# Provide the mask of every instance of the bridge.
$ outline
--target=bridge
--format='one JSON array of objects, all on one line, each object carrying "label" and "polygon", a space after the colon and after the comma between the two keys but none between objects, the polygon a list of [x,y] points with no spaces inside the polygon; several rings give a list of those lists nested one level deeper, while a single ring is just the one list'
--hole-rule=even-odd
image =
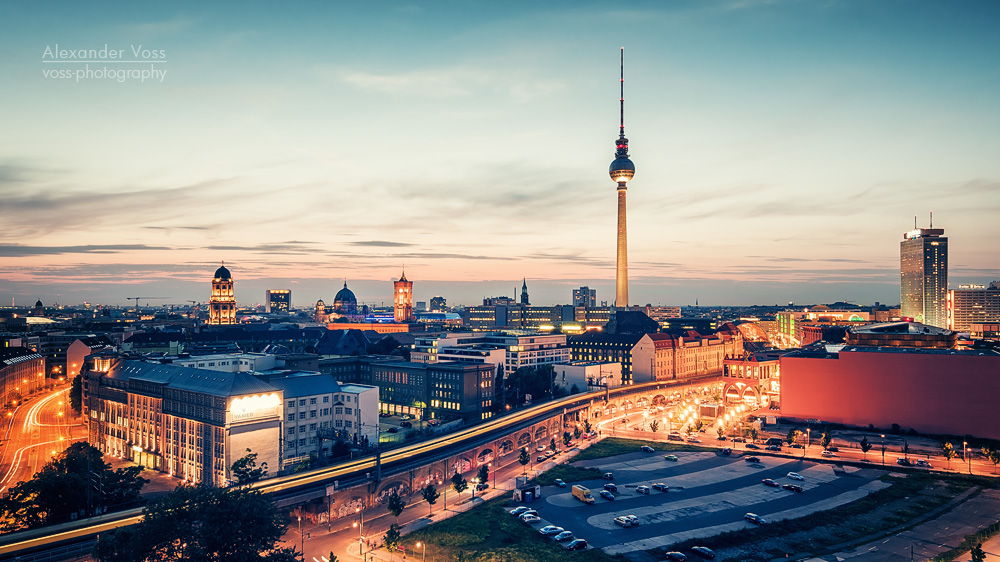
[{"label": "bridge", "polygon": [[[393,449],[377,456],[369,456],[310,471],[254,482],[252,487],[272,496],[278,507],[286,508],[326,499],[326,517],[336,519],[354,515],[356,508],[366,509],[382,503],[394,491],[404,496],[415,493],[430,483],[437,485],[445,482],[455,473],[466,473],[493,462],[499,456],[522,448],[548,444],[553,437],[558,443],[563,432],[587,420],[593,423],[614,415],[668,402],[693,385],[707,392],[710,386],[717,388],[718,376],[653,382],[573,395],[514,412],[460,431],[425,441]],[[93,537],[119,527],[139,523],[143,509],[137,508],[0,536],[0,561],[30,553],[42,553],[76,543],[93,541]]]}]

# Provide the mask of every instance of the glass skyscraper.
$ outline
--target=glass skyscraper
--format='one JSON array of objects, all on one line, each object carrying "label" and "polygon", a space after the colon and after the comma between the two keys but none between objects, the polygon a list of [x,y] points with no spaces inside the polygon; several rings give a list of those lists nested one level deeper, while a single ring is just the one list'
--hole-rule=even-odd
[{"label": "glass skyscraper", "polygon": [[913,318],[916,322],[947,329],[948,257],[948,239],[944,235],[944,229],[915,229],[905,234],[900,246],[900,268],[901,316]]}]

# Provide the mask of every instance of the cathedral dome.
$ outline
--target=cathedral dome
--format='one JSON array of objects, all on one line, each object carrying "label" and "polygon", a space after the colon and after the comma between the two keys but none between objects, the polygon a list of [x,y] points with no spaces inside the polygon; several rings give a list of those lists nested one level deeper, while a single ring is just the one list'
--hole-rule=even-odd
[{"label": "cathedral dome", "polygon": [[334,307],[337,312],[347,314],[355,314],[357,310],[357,300],[355,295],[351,290],[347,288],[347,284],[345,280],[344,287],[335,295]]},{"label": "cathedral dome", "polygon": [[214,275],[214,278],[219,279],[227,279],[231,280],[232,277],[230,272],[224,265],[217,269]]},{"label": "cathedral dome", "polygon": [[42,308],[43,306],[43,304],[41,300],[40,299],[36,301],[35,306],[37,308]]}]

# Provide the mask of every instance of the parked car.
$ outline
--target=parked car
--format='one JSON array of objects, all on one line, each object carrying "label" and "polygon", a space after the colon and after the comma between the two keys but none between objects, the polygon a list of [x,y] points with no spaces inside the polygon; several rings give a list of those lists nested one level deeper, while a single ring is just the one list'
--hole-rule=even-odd
[{"label": "parked car", "polygon": [[766,524],[766,520],[762,517],[756,514],[752,513],[748,513],[744,515],[744,519],[749,522],[758,525],[762,525]]},{"label": "parked car", "polygon": [[548,459],[547,458],[545,455],[538,455],[536,458],[536,462],[543,462]]},{"label": "parked car", "polygon": [[432,426],[437,426],[441,424],[441,421],[438,419],[431,419],[426,421],[427,425]]},{"label": "parked car", "polygon": [[561,527],[550,525],[545,526],[539,529],[539,533],[547,536],[553,536],[558,534],[566,530]]},{"label": "parked car", "polygon": [[632,526],[638,526],[639,524],[639,520],[637,516],[632,514],[628,514],[630,515],[626,515],[623,517],[627,518]]},{"label": "parked car", "polygon": [[404,420],[402,421],[413,419],[411,415],[407,414],[403,414],[400,416],[400,420]]},{"label": "parked car", "polygon": [[795,492],[800,493],[804,491],[802,487],[798,485],[794,484],[785,484],[781,487],[786,490]]},{"label": "parked car", "polygon": [[764,449],[771,451],[781,451],[781,447],[777,445],[769,445]]},{"label": "parked car", "polygon": [[541,520],[539,516],[530,514],[526,514],[519,517],[523,522],[527,524],[532,524],[537,523]]},{"label": "parked car", "polygon": [[640,451],[646,453],[650,453],[654,452],[654,448],[647,446],[642,446],[641,448],[640,446]]},{"label": "parked car", "polygon": [[489,488],[489,486],[487,483],[483,482],[484,483],[478,483],[476,486],[476,491],[481,491],[485,490]]},{"label": "parked car", "polygon": [[926,460],[916,460],[915,463],[916,466],[931,469],[929,468],[933,468],[931,464]]},{"label": "parked car", "polygon": [[762,482],[765,485],[771,487],[780,487],[779,483],[772,479],[763,479]]},{"label": "parked car", "polygon": [[613,521],[618,525],[626,528],[631,526],[631,521],[627,517],[623,516],[618,516],[620,517],[615,517]]},{"label": "parked car", "polygon": [[682,552],[672,551],[665,554],[667,560],[675,561],[680,562],[687,562],[687,557]]},{"label": "parked car", "polygon": [[391,427],[387,429],[388,434],[389,433],[398,433],[399,429],[395,427]]},{"label": "parked car", "polygon": [[555,479],[553,483],[556,486],[561,488],[565,488],[567,486],[565,482],[561,479]]},{"label": "parked car", "polygon": [[835,453],[828,450],[825,450],[820,454],[824,457],[831,458],[837,457],[839,456]]},{"label": "parked car", "polygon": [[692,436],[690,436],[685,440],[689,443],[701,443],[701,441],[698,437]]},{"label": "parked car", "polygon": [[671,454],[663,456],[665,457],[663,458],[668,461],[677,462],[679,458],[675,455]]},{"label": "parked car", "polygon": [[832,446],[828,446],[826,450],[833,452],[839,452],[839,447],[830,445]]},{"label": "parked car", "polygon": [[799,449],[804,449],[804,447],[802,444],[796,443],[792,443],[794,444],[790,444],[790,448]]},{"label": "parked car", "polygon": [[727,447],[725,448],[723,448],[721,452],[722,452],[723,455],[728,456],[732,454],[732,449]]},{"label": "parked car", "polygon": [[588,545],[586,540],[582,539],[574,539],[567,544],[567,550],[585,550]]},{"label": "parked car", "polygon": [[607,472],[603,474],[602,478],[605,480],[614,480],[614,477],[612,472]]},{"label": "parked car", "polygon": [[[732,442],[745,443],[746,441],[747,440],[743,437],[736,437],[732,438]],[[707,548],[705,547],[699,547],[702,548]]]},{"label": "parked car", "polygon": [[571,531],[564,531],[555,535],[553,538],[556,542],[562,542],[571,540],[575,538]]},{"label": "parked car", "polygon": [[684,441],[684,439],[682,435],[678,433],[670,433],[668,436],[668,440],[679,441]]},{"label": "parked car", "polygon": [[913,464],[906,458],[898,458],[897,460],[897,464],[901,466],[910,466]]},{"label": "parked car", "polygon": [[804,481],[804,477],[801,475],[795,472],[791,472],[787,473],[786,477],[793,480]]},{"label": "parked car", "polygon": [[603,487],[605,488],[604,489],[610,492],[617,492],[618,488],[616,484],[612,483],[606,483]]},{"label": "parked car", "polygon": [[511,510],[510,514],[514,516],[519,516],[530,509],[529,507],[525,506],[518,506]]},{"label": "parked car", "polygon": [[548,448],[544,445],[539,445],[536,447],[536,451],[542,453],[544,453],[547,449]]},{"label": "parked car", "polygon": [[651,486],[653,490],[659,490],[657,491],[667,492],[669,491],[669,487],[666,483],[658,482],[660,483],[655,483]]},{"label": "parked car", "polygon": [[753,456],[748,456],[750,457],[745,457],[745,462],[750,463],[759,463],[761,462],[759,457]]},{"label": "parked car", "polygon": [[707,559],[713,559],[717,556],[712,550],[706,547],[702,546],[695,546],[690,549],[694,552]]},{"label": "parked car", "polygon": [[610,491],[605,490],[601,490],[599,493],[600,497],[601,497],[607,500],[612,501],[616,498],[615,497]]},{"label": "parked car", "polygon": [[529,508],[529,509],[522,513],[520,516],[522,519],[526,516],[538,516],[538,512],[536,510],[532,509]]},{"label": "parked car", "polygon": [[760,448],[761,447],[753,443],[747,443],[745,446],[746,449],[750,449],[759,450]]},{"label": "parked car", "polygon": [[406,428],[412,428],[412,422],[408,421],[402,421],[400,424],[401,427]]},{"label": "parked car", "polygon": [[647,495],[651,494],[650,493],[650,487],[648,486],[642,485],[636,487],[636,492],[640,494]]}]

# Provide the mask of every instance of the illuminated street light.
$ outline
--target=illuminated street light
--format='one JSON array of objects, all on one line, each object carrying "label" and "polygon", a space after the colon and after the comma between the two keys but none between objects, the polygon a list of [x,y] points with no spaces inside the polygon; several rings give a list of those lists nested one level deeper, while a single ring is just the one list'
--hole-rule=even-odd
[{"label": "illuminated street light", "polygon": [[882,461],[883,467],[885,464],[885,449],[886,451],[885,442],[885,434],[881,434],[881,440],[882,438],[881,447],[882,457]]},{"label": "illuminated street light", "polygon": [[418,542],[417,541],[416,546],[422,550],[422,562],[426,561],[426,546],[424,543]]}]

